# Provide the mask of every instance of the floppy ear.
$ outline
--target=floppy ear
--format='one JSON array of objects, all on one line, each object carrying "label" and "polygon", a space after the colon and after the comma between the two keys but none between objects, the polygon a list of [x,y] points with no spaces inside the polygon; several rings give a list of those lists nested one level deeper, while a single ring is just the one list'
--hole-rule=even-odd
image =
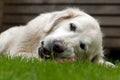
[{"label": "floppy ear", "polygon": [[49,33],[54,27],[57,23],[64,19],[68,19],[69,18],[74,17],[73,9],[66,9],[66,10],[55,12],[49,13],[51,17],[49,18],[48,22],[45,27],[44,30],[45,32]]}]

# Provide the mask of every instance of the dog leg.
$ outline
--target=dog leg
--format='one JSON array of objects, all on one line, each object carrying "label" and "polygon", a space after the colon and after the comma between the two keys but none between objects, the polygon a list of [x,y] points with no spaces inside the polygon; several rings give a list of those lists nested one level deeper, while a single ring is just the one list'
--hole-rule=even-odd
[{"label": "dog leg", "polygon": [[116,66],[114,64],[108,61],[106,61],[102,58],[104,57],[99,54],[97,54],[97,55],[93,57],[92,62],[96,62],[96,63],[104,65],[109,66],[114,68]]},{"label": "dog leg", "polygon": [[19,56],[28,58],[32,58],[33,57],[38,58],[38,55],[31,53],[24,52],[20,52],[14,55],[15,56]]},{"label": "dog leg", "polygon": [[36,59],[40,61],[41,63],[42,59],[36,54],[24,52],[19,52],[19,53],[11,55],[10,56],[11,58],[20,57],[21,60],[25,60],[23,59],[27,60],[27,61]]}]

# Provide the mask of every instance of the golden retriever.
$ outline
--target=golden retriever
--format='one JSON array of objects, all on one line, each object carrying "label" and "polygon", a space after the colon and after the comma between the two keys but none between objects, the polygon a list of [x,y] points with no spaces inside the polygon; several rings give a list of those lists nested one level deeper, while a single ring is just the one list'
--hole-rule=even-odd
[{"label": "golden retriever", "polygon": [[46,13],[44,13],[38,16],[34,19],[27,23],[26,25],[22,26],[17,26],[9,29],[0,34],[0,50],[1,54],[7,54],[11,56],[19,56],[28,57],[45,58],[47,59],[51,57],[53,55],[56,60],[59,59],[71,59],[72,61],[75,60],[86,60],[99,63],[102,64],[111,65],[109,66],[114,66],[113,64],[103,59],[104,55],[103,53],[102,38],[102,33],[98,22],[91,16],[81,10],[74,8],[69,8],[61,11],[57,11]]}]

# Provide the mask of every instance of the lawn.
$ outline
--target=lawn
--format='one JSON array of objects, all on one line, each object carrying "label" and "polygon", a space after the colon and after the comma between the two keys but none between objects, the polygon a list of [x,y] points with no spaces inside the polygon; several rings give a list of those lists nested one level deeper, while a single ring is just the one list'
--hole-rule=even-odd
[{"label": "lawn", "polygon": [[115,68],[107,67],[96,64],[93,64],[89,62],[72,62],[56,63],[53,61],[45,61],[39,62],[38,60],[34,59],[29,60],[18,58],[16,58],[12,59],[4,56],[0,56],[0,80],[120,80],[120,63],[118,62],[116,63],[117,67]]}]

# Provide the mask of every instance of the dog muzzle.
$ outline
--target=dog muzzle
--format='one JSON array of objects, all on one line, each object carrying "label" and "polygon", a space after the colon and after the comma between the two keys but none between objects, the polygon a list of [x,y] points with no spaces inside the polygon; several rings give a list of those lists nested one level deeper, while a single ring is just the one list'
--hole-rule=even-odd
[{"label": "dog muzzle", "polygon": [[38,54],[41,58],[46,59],[50,59],[51,57],[51,52],[46,49],[47,48],[41,47],[38,49]]}]

